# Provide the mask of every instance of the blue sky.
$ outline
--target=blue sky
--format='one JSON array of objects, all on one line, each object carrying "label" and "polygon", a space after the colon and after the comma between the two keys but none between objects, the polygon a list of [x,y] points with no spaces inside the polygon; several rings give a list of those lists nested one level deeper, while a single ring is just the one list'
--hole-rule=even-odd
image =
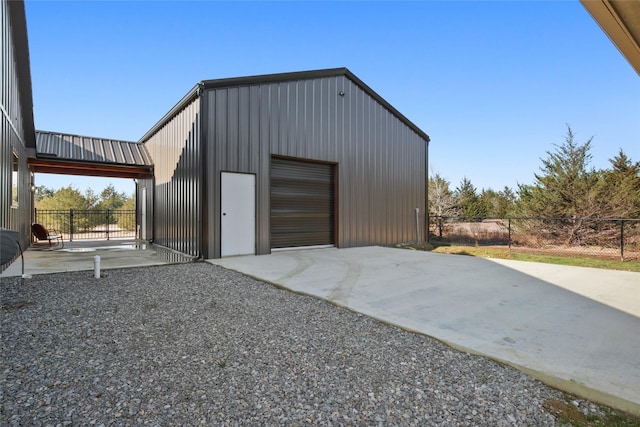
[{"label": "blue sky", "polygon": [[[633,161],[640,161],[640,78],[578,1],[526,2],[435,1],[217,2],[123,1],[99,2],[26,1],[36,129],[137,141],[199,81],[208,79],[340,67],[348,68],[430,136],[430,168],[450,181],[453,190],[465,176],[478,188],[499,189],[532,183],[546,153],[562,142],[569,123],[581,144],[592,135],[592,167],[605,168],[621,148]],[[88,185],[98,192],[110,181],[120,192],[133,193],[133,180],[95,179],[37,174],[35,184],[56,187],[72,184],[83,192]]]}]

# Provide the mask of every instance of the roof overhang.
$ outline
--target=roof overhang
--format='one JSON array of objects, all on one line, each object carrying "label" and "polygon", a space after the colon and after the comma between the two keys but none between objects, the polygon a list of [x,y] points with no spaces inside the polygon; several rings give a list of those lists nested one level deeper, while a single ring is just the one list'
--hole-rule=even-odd
[{"label": "roof overhang", "polygon": [[583,5],[639,75],[640,75],[640,5],[637,1],[621,0],[580,0]]},{"label": "roof overhang", "polygon": [[33,172],[73,175],[121,178],[147,178],[153,176],[153,164],[147,150],[142,144],[126,141],[43,131],[36,131],[36,154],[27,160]]},{"label": "roof overhang", "polygon": [[76,161],[60,160],[49,158],[39,158],[35,157],[28,160],[29,165],[34,172],[39,173],[47,173],[69,175],[91,176],[100,177],[123,178],[141,179],[154,176],[152,167],[144,166],[126,166],[102,163],[80,162]]}]

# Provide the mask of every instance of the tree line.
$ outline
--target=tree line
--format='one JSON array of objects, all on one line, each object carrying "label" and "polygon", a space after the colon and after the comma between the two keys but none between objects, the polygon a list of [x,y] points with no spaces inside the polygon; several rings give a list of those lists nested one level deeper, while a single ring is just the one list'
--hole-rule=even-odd
[{"label": "tree line", "polygon": [[[538,173],[534,174],[534,184],[519,184],[515,190],[505,186],[502,190],[484,189],[479,191],[466,176],[454,190],[448,180],[438,173],[432,173],[428,181],[429,214],[433,216],[458,217],[469,220],[482,218],[531,217],[558,218],[640,218],[640,163],[629,158],[621,149],[614,158],[609,159],[610,167],[598,170],[590,165],[592,158],[590,151],[593,137],[581,144],[576,141],[575,134],[568,125],[564,143],[554,145],[555,149],[547,152]],[[135,210],[135,197],[116,191],[112,184],[97,195],[89,188],[84,194],[71,186],[54,190],[41,185],[35,189],[35,205],[38,210]]]},{"label": "tree line", "polygon": [[578,143],[574,132],[568,125],[564,143],[554,145],[555,149],[546,152],[547,157],[542,160],[539,172],[534,174],[534,184],[519,184],[515,190],[505,186],[500,192],[489,189],[478,191],[466,176],[455,189],[451,189],[451,183],[438,173],[432,174],[428,181],[429,212],[432,216],[455,217],[471,220],[483,218],[530,217],[559,218],[640,218],[640,163],[631,159],[620,149],[617,155],[609,160],[611,167],[598,170],[590,165],[592,158],[590,151],[593,137],[582,144]]},{"label": "tree line", "polygon": [[[99,194],[95,194],[92,189],[86,190],[84,194],[70,185],[56,190],[42,186],[36,187],[35,193],[36,221],[43,222],[48,228],[54,228],[67,235],[71,233],[80,233],[104,228],[106,224],[115,224],[122,230],[135,230],[135,214],[122,211],[136,211],[135,196],[127,196],[124,192],[119,192],[110,184]],[[73,217],[69,214],[71,209],[75,210]]]},{"label": "tree line", "polygon": [[70,185],[56,190],[41,186],[36,187],[35,194],[35,207],[39,210],[68,210],[72,209],[77,210],[136,210],[135,197],[126,195],[126,193],[117,191],[111,183],[99,194],[95,194],[92,189],[87,189],[84,194]]}]

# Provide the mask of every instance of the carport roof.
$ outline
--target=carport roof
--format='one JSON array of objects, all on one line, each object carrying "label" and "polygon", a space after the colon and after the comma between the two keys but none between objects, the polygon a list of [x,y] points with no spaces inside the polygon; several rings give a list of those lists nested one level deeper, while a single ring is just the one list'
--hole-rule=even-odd
[{"label": "carport roof", "polygon": [[142,178],[152,175],[153,164],[145,146],[134,142],[43,131],[36,131],[36,157],[29,159],[29,163],[35,172],[125,178]]}]

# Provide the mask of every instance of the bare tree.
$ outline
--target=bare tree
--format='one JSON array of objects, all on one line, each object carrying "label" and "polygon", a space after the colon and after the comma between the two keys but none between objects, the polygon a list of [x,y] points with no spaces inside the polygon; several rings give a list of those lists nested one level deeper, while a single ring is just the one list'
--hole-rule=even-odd
[{"label": "bare tree", "polygon": [[456,206],[453,194],[449,187],[450,183],[438,173],[431,170],[431,176],[428,183],[428,191],[429,215],[434,216],[442,217],[449,216],[456,216],[457,214]]}]

